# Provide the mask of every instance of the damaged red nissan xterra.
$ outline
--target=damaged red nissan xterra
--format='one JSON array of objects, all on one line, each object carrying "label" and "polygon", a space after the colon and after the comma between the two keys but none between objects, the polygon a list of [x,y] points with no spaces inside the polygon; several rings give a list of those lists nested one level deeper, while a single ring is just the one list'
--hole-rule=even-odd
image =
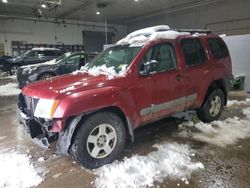
[{"label": "damaged red nissan xterra", "polygon": [[133,32],[112,47],[102,52],[90,63],[84,66],[80,71],[70,74],[53,78],[49,80],[33,83],[23,88],[18,100],[18,110],[19,120],[34,140],[41,142],[39,143],[48,148],[51,142],[57,141],[57,152],[63,154],[70,154],[79,164],[88,168],[95,168],[113,161],[121,154],[127,140],[134,140],[134,129],[144,124],[158,120],[183,111],[196,110],[198,117],[205,122],[211,122],[219,118],[227,101],[229,82],[232,72],[231,61],[229,52],[223,40],[218,36],[208,31],[198,30],[173,30],[166,26],[156,26]]}]

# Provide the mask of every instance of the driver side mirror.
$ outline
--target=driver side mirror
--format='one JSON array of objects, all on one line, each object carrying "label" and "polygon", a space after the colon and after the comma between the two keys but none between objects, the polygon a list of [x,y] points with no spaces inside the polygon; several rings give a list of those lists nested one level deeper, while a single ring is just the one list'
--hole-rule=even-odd
[{"label": "driver side mirror", "polygon": [[143,66],[142,70],[140,72],[141,75],[145,76],[153,73],[156,72],[157,67],[158,63],[159,62],[155,60],[151,60],[151,61],[144,63]]}]

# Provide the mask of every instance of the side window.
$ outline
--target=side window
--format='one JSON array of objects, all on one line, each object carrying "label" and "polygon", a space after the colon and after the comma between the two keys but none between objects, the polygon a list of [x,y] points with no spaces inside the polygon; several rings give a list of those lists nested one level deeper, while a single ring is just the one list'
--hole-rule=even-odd
[{"label": "side window", "polygon": [[192,66],[199,65],[205,63],[206,57],[205,52],[203,48],[199,39],[182,39],[181,42],[181,46],[185,59],[187,67],[188,66]]},{"label": "side window", "polygon": [[167,43],[163,43],[165,44],[160,44],[155,46],[148,51],[144,58],[142,64],[141,62],[140,72],[143,68],[144,63],[149,62],[153,60],[156,60],[157,62],[156,72],[162,72],[170,70],[173,70],[177,68],[176,63],[176,58],[175,54],[174,49],[171,44]]},{"label": "side window", "polygon": [[228,52],[225,44],[221,39],[213,38],[212,39],[208,39],[208,43],[211,50],[212,55],[214,59],[218,59],[223,58],[228,56]]},{"label": "side window", "polygon": [[38,56],[38,52],[36,51],[30,51],[27,55],[27,57],[32,57],[30,58],[37,57]]},{"label": "side window", "polygon": [[79,63],[80,59],[80,55],[76,55],[76,56],[69,57],[66,61],[66,64],[75,64]]}]

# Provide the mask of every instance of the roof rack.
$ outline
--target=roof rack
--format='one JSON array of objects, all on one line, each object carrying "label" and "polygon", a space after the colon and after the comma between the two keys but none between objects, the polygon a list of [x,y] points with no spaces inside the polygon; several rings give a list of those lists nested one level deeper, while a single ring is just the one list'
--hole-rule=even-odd
[{"label": "roof rack", "polygon": [[208,30],[198,29],[174,29],[175,31],[182,32],[189,32],[190,34],[194,34],[198,33],[201,34],[208,34],[206,35],[212,34],[212,31]]}]

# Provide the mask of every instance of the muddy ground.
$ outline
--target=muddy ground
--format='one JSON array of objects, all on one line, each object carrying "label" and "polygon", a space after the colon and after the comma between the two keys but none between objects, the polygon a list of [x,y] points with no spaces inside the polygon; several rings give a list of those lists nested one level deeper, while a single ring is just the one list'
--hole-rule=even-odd
[{"label": "muddy ground", "polygon": [[[174,136],[178,133],[178,125],[181,120],[174,118],[169,118],[147,125],[135,131],[135,143],[131,144],[127,144],[123,157],[129,157],[134,154],[145,155],[153,150],[153,145],[162,141],[175,142],[187,144],[196,149],[198,154],[193,158],[204,164],[206,169],[193,173],[188,185],[180,181],[174,181],[167,178],[161,183],[155,183],[155,187],[189,187],[193,188],[198,187],[232,187],[243,188],[250,187],[250,139],[244,139],[234,145],[223,148],[216,146]],[[17,96],[6,97],[0,96],[0,137],[6,136],[6,138],[0,141],[0,150],[5,149],[13,149],[32,156],[32,160],[35,165],[42,168],[46,171],[45,180],[38,186],[39,188],[56,187],[66,188],[71,187],[93,187],[93,182],[95,177],[91,171],[81,168],[69,157],[55,156],[51,150],[44,150],[32,143],[28,135],[25,134],[21,126],[17,125],[15,112]],[[231,109],[226,109],[221,118],[222,119],[235,116],[242,117],[241,111],[242,105]],[[231,99],[241,99],[250,98],[245,92],[233,92],[229,94]],[[0,86],[11,81],[7,79],[1,79]],[[45,161],[41,162],[37,161],[39,157],[44,157]]]}]

